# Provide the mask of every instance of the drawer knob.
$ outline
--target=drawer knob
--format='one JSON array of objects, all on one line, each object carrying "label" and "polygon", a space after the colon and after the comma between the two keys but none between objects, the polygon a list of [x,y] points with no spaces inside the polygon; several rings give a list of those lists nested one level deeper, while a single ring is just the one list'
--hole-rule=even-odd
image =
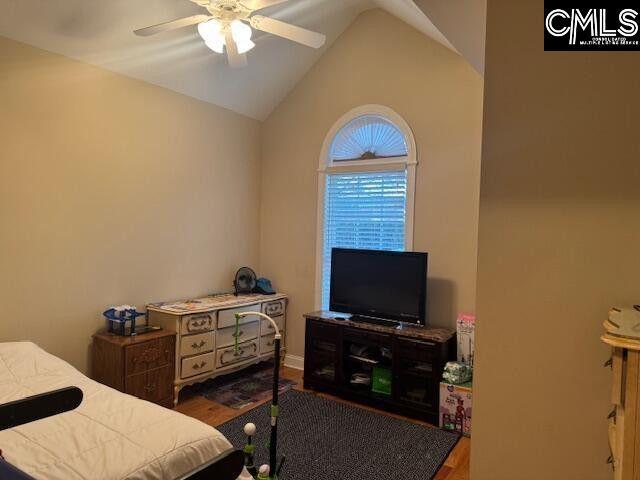
[{"label": "drawer knob", "polygon": [[206,345],[206,341],[202,340],[198,343],[194,342],[191,346],[195,349],[204,347]]},{"label": "drawer knob", "polygon": [[201,364],[194,364],[192,368],[195,370],[201,369],[201,368],[205,367],[207,363],[206,361],[203,361],[199,363]]},{"label": "drawer knob", "polygon": [[152,384],[147,384],[149,385],[145,386],[145,390],[148,392],[153,392],[155,390],[156,386]]},{"label": "drawer knob", "polygon": [[241,337],[244,333],[244,332],[240,330],[240,331],[236,332],[238,333],[234,333],[233,332],[232,337],[238,338]]}]

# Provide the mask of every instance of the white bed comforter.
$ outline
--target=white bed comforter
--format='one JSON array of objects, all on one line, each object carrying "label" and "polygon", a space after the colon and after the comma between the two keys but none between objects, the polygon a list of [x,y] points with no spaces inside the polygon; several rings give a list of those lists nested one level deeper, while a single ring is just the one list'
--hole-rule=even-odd
[{"label": "white bed comforter", "polygon": [[[37,479],[66,480],[175,479],[214,458],[232,446],[221,433],[202,422],[173,411],[119,392],[89,379],[67,363],[29,342],[0,343],[0,404],[67,386],[78,386],[84,393],[83,403],[76,410],[0,432],[0,447],[6,460]],[[245,472],[239,479],[250,480],[250,476]]]}]

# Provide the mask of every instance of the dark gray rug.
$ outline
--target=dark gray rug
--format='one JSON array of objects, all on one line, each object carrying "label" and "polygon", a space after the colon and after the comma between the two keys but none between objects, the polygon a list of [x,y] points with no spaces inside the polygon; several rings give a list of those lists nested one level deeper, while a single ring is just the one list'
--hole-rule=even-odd
[{"label": "dark gray rug", "polygon": [[[424,480],[433,478],[458,440],[459,435],[434,428],[430,428],[303,392],[289,391],[280,396],[280,420],[278,434],[278,454],[287,456],[279,479],[284,480]],[[258,407],[218,427],[236,448],[243,448],[246,438],[243,432],[244,425],[249,422],[255,423],[258,430],[255,440],[256,448],[256,466],[268,462],[268,451],[266,445],[269,434],[268,404]]]}]

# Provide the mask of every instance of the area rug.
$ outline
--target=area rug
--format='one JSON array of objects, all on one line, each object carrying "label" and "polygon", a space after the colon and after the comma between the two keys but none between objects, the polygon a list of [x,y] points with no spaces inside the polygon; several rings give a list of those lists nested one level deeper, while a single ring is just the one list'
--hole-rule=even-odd
[{"label": "area rug", "polygon": [[[460,435],[420,425],[314,395],[315,394],[290,390],[281,397],[278,436],[278,454],[287,456],[279,480],[399,480],[432,479],[459,439]],[[246,438],[243,433],[243,426],[249,422],[256,423],[256,466],[268,462],[268,451],[266,447],[269,431],[268,405],[261,405],[218,427],[236,448],[243,448]]]},{"label": "area rug", "polygon": [[[206,382],[197,387],[196,393],[200,394],[213,401],[235,409],[241,409],[264,400],[270,398],[273,384],[273,364],[269,362],[254,366],[237,373],[223,376]],[[279,383],[279,391],[283,392],[291,388],[296,383],[286,379],[281,379]]]}]

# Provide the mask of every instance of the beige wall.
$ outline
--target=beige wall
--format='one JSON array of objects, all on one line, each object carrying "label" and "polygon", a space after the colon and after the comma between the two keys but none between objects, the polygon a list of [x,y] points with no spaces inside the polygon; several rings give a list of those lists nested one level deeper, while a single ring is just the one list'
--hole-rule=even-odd
[{"label": "beige wall", "polygon": [[335,121],[350,109],[365,104],[376,103],[391,107],[405,119],[414,131],[419,154],[415,218],[415,249],[430,251],[430,316],[433,324],[452,326],[459,310],[475,310],[475,292],[477,222],[482,96],[482,81],[479,75],[460,57],[398,20],[380,10],[372,10],[364,13],[349,27],[266,121],[263,128],[261,223],[261,272],[271,278],[277,287],[291,295],[288,337],[289,353],[304,355],[304,326],[302,314],[314,308],[318,160],[324,137]]},{"label": "beige wall", "polygon": [[101,326],[101,309],[111,304],[132,303],[136,305],[230,289],[233,272],[241,264],[258,264],[259,123],[206,103],[33,48],[0,37],[0,269],[0,340],[30,339],[85,370],[91,334]]},{"label": "beige wall", "polygon": [[640,59],[636,53],[560,53],[543,51],[542,1],[536,0],[489,0],[479,244],[477,365],[474,396],[474,431],[472,445],[472,480],[601,480],[613,477],[605,462],[608,456],[606,417],[609,412],[610,372],[601,366],[610,354],[598,339],[610,305],[638,303],[640,262],[640,139],[637,120],[640,115]]}]

